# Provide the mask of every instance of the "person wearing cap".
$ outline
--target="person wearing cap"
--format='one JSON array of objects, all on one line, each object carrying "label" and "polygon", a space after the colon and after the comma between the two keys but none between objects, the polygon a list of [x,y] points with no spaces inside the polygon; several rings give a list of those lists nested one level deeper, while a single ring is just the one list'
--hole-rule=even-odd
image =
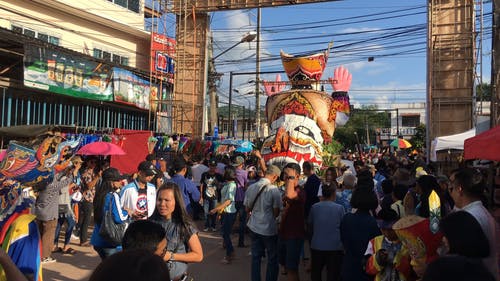
[{"label": "person wearing cap", "polygon": [[187,164],[183,157],[182,156],[175,158],[172,164],[172,169],[173,175],[170,180],[167,180],[167,182],[173,182],[178,186],[183,197],[184,202],[184,206],[187,212],[192,216],[193,214],[193,210],[191,204],[191,199],[195,202],[199,202],[200,198],[200,192],[193,182],[190,179],[186,178],[187,168]]},{"label": "person wearing cap", "polygon": [[121,203],[124,209],[132,210],[132,219],[135,220],[146,219],[152,215],[154,211],[156,203],[156,189],[154,185],[150,183],[154,176],[156,175],[157,171],[153,164],[148,161],[144,161],[139,164],[138,169],[137,178],[122,189],[121,194]]},{"label": "person wearing cap", "polygon": [[370,275],[374,275],[375,277],[374,281],[403,281],[408,280],[412,277],[409,252],[400,241],[392,226],[399,218],[396,212],[391,209],[382,209],[378,214],[379,219],[378,224],[382,234],[370,240],[364,256],[369,256],[366,265],[366,272]]},{"label": "person wearing cap", "polygon": [[122,186],[122,180],[127,177],[121,174],[116,168],[108,168],[102,172],[102,180],[96,191],[94,199],[94,229],[91,238],[91,244],[102,260],[117,252],[121,251],[121,245],[116,245],[112,244],[106,240],[99,234],[102,221],[106,212],[111,210],[114,222],[118,224],[122,224],[127,222],[129,218],[129,214],[133,214],[133,210],[130,208],[123,208],[121,202],[119,193]]},{"label": "person wearing cap", "polygon": [[209,211],[215,208],[216,206],[222,184],[224,180],[222,175],[217,172],[217,162],[214,158],[208,161],[209,170],[201,175],[201,181],[200,192],[202,195],[200,202],[203,206],[205,215],[205,224],[204,231],[215,231],[216,221],[217,214],[209,214]]},{"label": "person wearing cap", "polygon": [[[83,162],[79,156],[76,156],[71,159],[73,166],[73,168],[71,172],[73,176],[73,181],[65,188],[61,189],[59,196],[59,204],[58,211],[59,215],[56,227],[55,233],[54,244],[54,248],[53,252],[61,252],[67,254],[74,254],[77,252],[69,246],[73,229],[76,223],[75,220],[75,215],[72,208],[71,201],[70,192],[76,187],[78,187],[75,182],[79,174],[79,170],[81,167],[82,162]],[[61,231],[62,225],[63,225],[66,221],[67,225],[65,233],[64,245],[62,248],[58,247],[59,235]]]},{"label": "person wearing cap", "polygon": [[267,165],[265,176],[255,183],[249,186],[245,193],[244,204],[246,210],[250,215],[247,225],[251,232],[252,246],[251,281],[261,281],[261,260],[265,253],[267,253],[267,258],[266,281],[276,281],[278,277],[278,270],[279,270],[277,250],[278,244],[278,232],[276,219],[280,212],[282,206],[281,199],[281,194],[278,188],[274,184],[281,174],[281,170],[275,165]]},{"label": "person wearing cap", "polygon": [[245,163],[245,159],[241,156],[236,156],[233,161],[231,165],[236,168],[236,184],[237,186],[235,198],[235,204],[238,216],[239,216],[239,230],[238,247],[246,247],[245,242],[244,244],[245,225],[247,221],[247,214],[243,203],[245,196],[245,192],[248,186],[248,172],[244,168]]},{"label": "person wearing cap", "polygon": [[41,240],[41,263],[51,263],[56,261],[51,255],[54,246],[55,232],[58,216],[58,201],[60,192],[65,188],[67,189],[70,184],[72,184],[73,176],[69,169],[65,170],[55,174],[52,182],[47,185],[44,189],[40,190],[39,194],[36,200],[33,213],[36,215],[36,221],[39,229]]}]

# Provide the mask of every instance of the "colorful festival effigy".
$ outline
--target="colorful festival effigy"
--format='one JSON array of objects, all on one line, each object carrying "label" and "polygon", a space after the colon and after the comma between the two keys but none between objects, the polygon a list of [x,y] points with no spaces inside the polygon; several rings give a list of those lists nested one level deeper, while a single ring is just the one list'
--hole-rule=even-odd
[{"label": "colorful festival effigy", "polygon": [[[53,180],[55,174],[64,170],[70,166],[70,161],[75,149],[79,144],[79,140],[64,141],[60,135],[48,135],[43,138],[29,144],[10,142],[4,159],[0,163],[0,244],[18,267],[22,269],[23,273],[32,276],[32,280],[42,280],[42,275],[40,267],[40,239],[34,215],[29,214],[29,210],[35,201],[34,190],[42,189]],[[3,270],[0,269],[0,281],[6,280]]]},{"label": "colorful festival effigy", "polygon": [[336,126],[345,124],[348,120],[350,109],[348,92],[352,79],[351,75],[343,66],[335,69],[333,78],[328,79],[334,90],[331,95],[321,90],[321,77],[327,64],[329,53],[329,49],[321,53],[303,56],[294,56],[281,52],[281,56],[283,65],[291,84],[291,90],[276,92],[274,91],[283,89],[283,84],[278,77],[277,82],[264,83],[268,96],[266,104],[266,115],[270,130],[270,136],[265,139],[261,151],[265,161],[269,163],[281,166],[289,162],[295,162],[301,165],[306,161],[312,162],[316,167],[321,167],[323,161],[322,154],[322,145],[331,142]]}]

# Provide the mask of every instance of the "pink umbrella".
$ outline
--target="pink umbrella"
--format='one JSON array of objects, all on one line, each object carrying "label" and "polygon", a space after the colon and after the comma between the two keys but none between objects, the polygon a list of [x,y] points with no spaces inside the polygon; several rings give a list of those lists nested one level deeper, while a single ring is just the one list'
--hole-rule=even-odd
[{"label": "pink umbrella", "polygon": [[87,155],[101,155],[105,156],[112,155],[124,155],[126,154],[121,147],[109,142],[97,141],[99,142],[94,142],[86,145],[80,148],[76,154]]}]

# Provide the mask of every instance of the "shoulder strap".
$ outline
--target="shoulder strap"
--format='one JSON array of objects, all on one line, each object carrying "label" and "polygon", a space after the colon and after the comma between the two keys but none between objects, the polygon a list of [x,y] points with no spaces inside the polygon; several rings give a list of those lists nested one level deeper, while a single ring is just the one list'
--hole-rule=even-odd
[{"label": "shoulder strap", "polygon": [[263,186],[259,191],[257,195],[252,203],[250,208],[250,212],[252,212],[255,205],[257,201],[261,194],[268,185],[269,184],[267,184]]}]

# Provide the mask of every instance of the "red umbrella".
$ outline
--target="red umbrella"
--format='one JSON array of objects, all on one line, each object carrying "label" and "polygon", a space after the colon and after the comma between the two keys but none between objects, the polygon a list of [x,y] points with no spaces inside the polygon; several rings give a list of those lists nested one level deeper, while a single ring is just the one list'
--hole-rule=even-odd
[{"label": "red umbrella", "polygon": [[124,155],[126,154],[121,147],[109,142],[97,141],[99,142],[94,142],[86,145],[80,148],[76,154],[87,155],[101,155],[105,156],[112,155]]}]

